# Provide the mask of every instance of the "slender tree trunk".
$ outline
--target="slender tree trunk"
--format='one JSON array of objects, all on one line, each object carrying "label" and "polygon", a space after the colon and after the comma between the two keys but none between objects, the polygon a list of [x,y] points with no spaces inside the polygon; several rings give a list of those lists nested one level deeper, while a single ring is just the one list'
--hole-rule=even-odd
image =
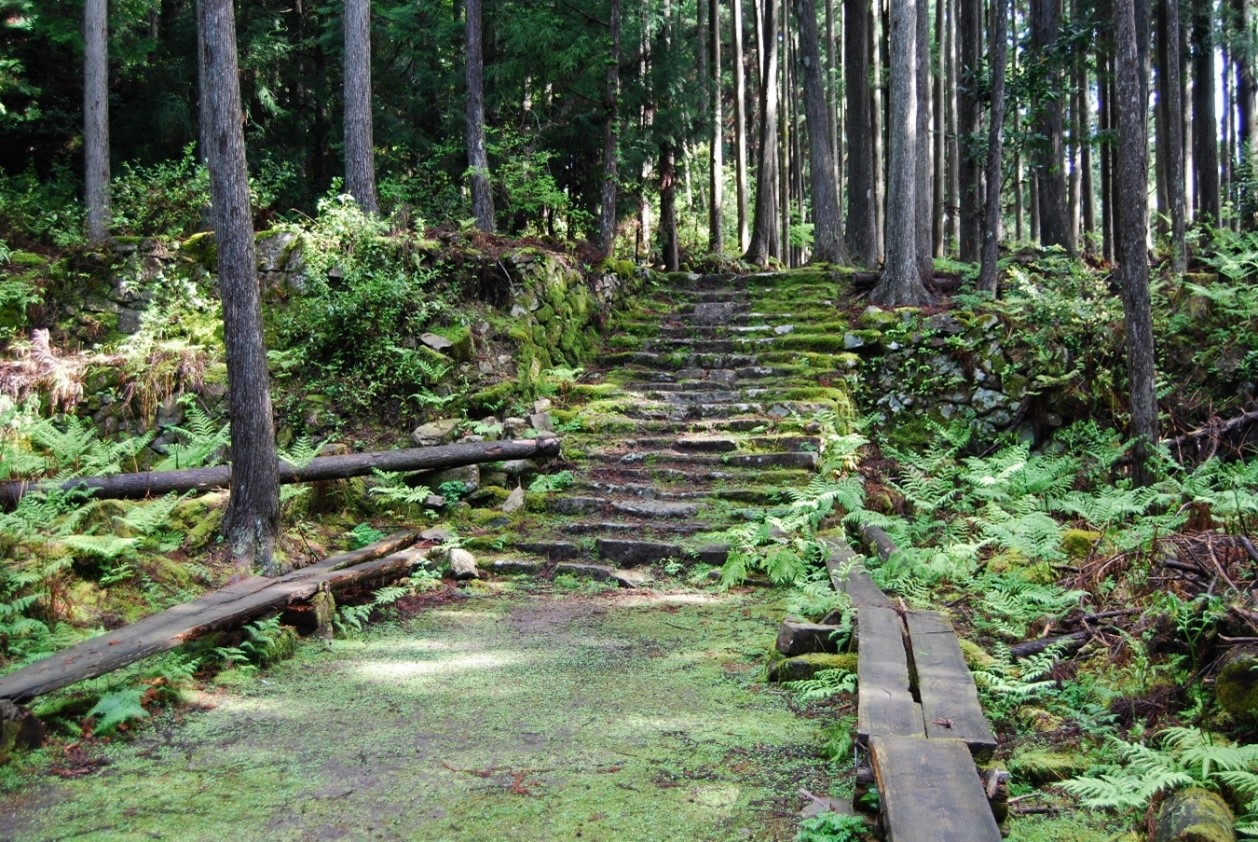
[{"label": "slender tree trunk", "polygon": [[1195,167],[1195,193],[1197,204],[1197,218],[1209,220],[1213,224],[1218,224],[1220,217],[1220,199],[1217,121],[1215,102],[1216,87],[1213,24],[1213,3],[1209,0],[1192,0],[1191,48],[1193,67],[1193,159]]},{"label": "slender tree trunk", "polygon": [[709,248],[712,253],[719,256],[724,252],[724,219],[723,212],[724,190],[724,131],[722,83],[720,11],[719,0],[710,0],[711,80],[711,97],[712,131],[710,149],[710,193],[711,199],[709,219]]},{"label": "slender tree trunk", "polygon": [[869,54],[870,0],[844,0],[845,18],[844,28],[845,46],[845,85],[847,101],[848,178],[846,239],[852,261],[861,266],[872,266],[878,261],[874,188],[874,161],[872,103],[869,81],[871,60]]},{"label": "slender tree trunk", "polygon": [[825,0],[825,20],[826,72],[828,81],[826,85],[827,107],[830,119],[829,136],[834,167],[831,176],[836,185],[839,208],[844,206],[843,164],[842,129],[843,122],[842,115],[843,104],[840,97],[838,80],[842,71],[841,62],[841,42],[836,34],[837,0]]},{"label": "slender tree trunk", "polygon": [[1164,66],[1165,78],[1164,94],[1166,102],[1166,136],[1167,142],[1166,175],[1171,223],[1172,269],[1175,273],[1183,273],[1187,267],[1186,236],[1186,213],[1184,157],[1183,106],[1182,98],[1183,82],[1180,17],[1178,0],[1161,0],[1159,5],[1162,12],[1168,49]]},{"label": "slender tree trunk", "polygon": [[919,276],[924,283],[932,279],[934,274],[932,238],[933,222],[931,142],[930,131],[931,118],[930,63],[930,20],[928,0],[920,0],[915,20],[916,82],[917,105],[915,155],[915,202],[916,250]]},{"label": "slender tree trunk", "polygon": [[796,250],[790,234],[792,204],[791,199],[791,181],[793,173],[794,129],[792,71],[793,45],[785,0],[778,8],[778,25],[783,54],[779,63],[779,72],[776,82],[779,86],[778,97],[782,112],[780,122],[778,185],[779,193],[778,207],[779,211],[779,240],[784,261],[789,268],[796,265]]},{"label": "slender tree trunk", "polygon": [[959,178],[960,189],[959,228],[959,248],[961,261],[976,262],[980,257],[982,230],[982,191],[979,161],[980,104],[978,98],[978,80],[981,69],[981,0],[957,0],[959,10],[957,36],[959,41],[960,71],[958,98],[958,130],[960,149]]},{"label": "slender tree trunk", "polygon": [[[1014,149],[1013,170],[1015,239],[1020,242],[1025,239],[1025,209],[1024,194],[1025,172],[1022,153],[1023,144],[1019,143]],[[1011,26],[1010,65],[1012,73],[1016,76],[1019,72],[1019,59],[1016,14],[1011,16]],[[1021,107],[1013,108],[1012,121],[1013,136],[1021,136],[1022,128]]]},{"label": "slender tree trunk", "polygon": [[1122,230],[1118,272],[1120,276],[1126,322],[1128,373],[1131,386],[1132,433],[1137,442],[1133,452],[1137,484],[1146,485],[1152,482],[1152,472],[1148,463],[1150,447],[1158,440],[1157,403],[1155,389],[1155,353],[1149,287],[1149,269],[1146,254],[1147,224],[1147,111],[1142,95],[1143,87],[1136,44],[1137,30],[1133,0],[1118,0],[1115,4],[1116,28],[1116,105],[1118,129],[1117,162],[1119,177],[1118,221]]},{"label": "slender tree trunk", "polygon": [[945,10],[945,21],[942,58],[944,65],[944,88],[946,181],[944,203],[946,248],[956,249],[958,242],[958,220],[960,145],[958,141],[957,110],[958,65],[956,50],[956,0],[937,0]]},{"label": "slender tree trunk", "polygon": [[1080,164],[1081,176],[1080,187],[1081,193],[1082,229],[1085,235],[1085,242],[1090,252],[1096,229],[1095,210],[1095,195],[1093,179],[1092,128],[1088,91],[1089,81],[1086,56],[1081,53],[1077,59],[1076,72],[1076,83],[1080,93],[1078,100],[1078,121],[1080,137]]},{"label": "slender tree trunk", "polygon": [[944,101],[946,58],[944,54],[945,11],[946,1],[936,0],[935,12],[936,18],[936,38],[939,45],[939,81],[933,86],[933,126],[932,151],[933,169],[931,210],[932,224],[931,239],[933,256],[939,258],[944,257],[944,225],[945,213],[944,200],[946,176],[945,151],[946,119]]},{"label": "slender tree trunk", "polygon": [[761,118],[758,144],[755,205],[751,241],[745,256],[747,262],[764,267],[777,251],[777,234],[778,210],[777,206],[778,158],[778,49],[777,16],[775,0],[765,0],[758,19],[763,47],[760,59],[761,68],[760,109]]},{"label": "slender tree trunk", "polygon": [[94,245],[108,241],[110,218],[110,161],[108,83],[108,0],[85,0],[83,23],[84,47],[84,130],[86,229],[87,240]]},{"label": "slender tree trunk", "polygon": [[[375,179],[372,114],[371,69],[371,0],[346,0],[344,10],[344,104],[346,189],[354,198],[364,213],[377,214],[379,210]],[[479,0],[469,0],[470,4]]]},{"label": "slender tree trunk", "polygon": [[931,300],[921,278],[917,244],[919,229],[915,206],[918,183],[916,164],[918,98],[917,93],[917,28],[918,0],[891,0],[889,33],[890,41],[890,162],[888,184],[886,237],[887,255],[881,279],[870,295],[870,301],[885,306],[923,306]]},{"label": "slender tree trunk", "polygon": [[1002,179],[1002,141],[1006,93],[1005,88],[1005,68],[1007,41],[1005,0],[996,0],[992,8],[992,26],[989,39],[992,65],[992,102],[988,136],[988,156],[986,166],[986,192],[982,255],[978,288],[993,295],[997,293],[997,266],[1001,215],[1000,198]]},{"label": "slender tree trunk", "polygon": [[1058,92],[1063,88],[1056,45],[1060,35],[1062,19],[1062,0],[1031,0],[1031,50],[1044,69],[1042,84],[1048,95],[1041,98],[1037,104],[1039,115],[1035,123],[1035,130],[1040,139],[1035,158],[1039,210],[1040,238],[1043,245],[1060,245],[1073,253],[1075,246],[1068,222],[1066,178],[1063,135],[1064,129],[1062,102]]},{"label": "slender tree trunk", "polygon": [[604,256],[610,256],[614,248],[617,230],[617,201],[618,179],[617,150],[617,126],[619,115],[620,84],[619,71],[621,56],[621,0],[611,0],[609,16],[610,50],[604,94],[603,163],[603,178],[601,198],[600,231],[600,250]]},{"label": "slender tree trunk", "polygon": [[739,250],[743,254],[750,243],[750,228],[748,214],[748,160],[746,72],[743,31],[743,0],[732,0],[734,60],[735,104],[735,157]]},{"label": "slender tree trunk", "polygon": [[1110,137],[1114,127],[1112,105],[1113,96],[1112,67],[1107,56],[1101,56],[1104,66],[1099,75],[1099,119],[1102,138],[1100,145],[1101,160],[1100,165],[1101,190],[1102,238],[1102,256],[1107,261],[1113,262],[1115,258],[1114,201],[1112,192],[1113,180],[1113,159],[1114,145]]},{"label": "slender tree trunk", "polygon": [[884,232],[885,226],[887,187],[887,94],[886,29],[885,0],[873,0],[873,14],[871,18],[869,54],[873,62],[872,93],[871,109],[873,130],[872,134],[874,163],[874,206],[877,253],[881,259],[885,250]]},{"label": "slender tree trunk", "polygon": [[483,22],[482,0],[466,0],[466,61],[467,113],[466,124],[469,171],[471,186],[473,215],[478,229],[491,233],[495,230],[495,214],[485,136]]},{"label": "slender tree trunk", "polygon": [[812,260],[825,263],[848,263],[842,230],[842,220],[837,192],[837,184],[833,178],[834,169],[833,150],[829,139],[830,119],[827,94],[821,71],[820,50],[820,34],[813,0],[795,0],[795,14],[800,28],[801,48],[800,54],[805,90],[804,104],[809,143],[809,167],[814,229]]},{"label": "slender tree trunk", "polygon": [[210,189],[214,215],[227,368],[232,470],[229,505],[224,528],[230,557],[240,568],[276,572],[275,545],[279,524],[278,468],[255,257],[237,66],[235,25],[232,0],[203,0],[199,25],[207,79],[206,119],[210,134]]}]

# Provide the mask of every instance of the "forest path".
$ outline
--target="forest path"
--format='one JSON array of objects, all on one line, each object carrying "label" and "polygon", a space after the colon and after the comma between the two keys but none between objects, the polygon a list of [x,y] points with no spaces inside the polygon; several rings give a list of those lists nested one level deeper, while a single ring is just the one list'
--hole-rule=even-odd
[{"label": "forest path", "polygon": [[783,609],[771,592],[528,590],[518,581],[473,591],[473,596],[406,608],[422,612],[408,620],[372,627],[363,637],[335,641],[330,649],[309,645],[264,675],[201,694],[192,710],[162,717],[136,737],[53,764],[65,770],[77,765],[93,772],[69,781],[47,777],[5,797],[0,813],[0,840],[265,839],[480,840],[791,840],[797,820],[799,786],[825,792],[824,773],[816,755],[822,725],[792,713],[783,695],[760,684],[765,643]]}]

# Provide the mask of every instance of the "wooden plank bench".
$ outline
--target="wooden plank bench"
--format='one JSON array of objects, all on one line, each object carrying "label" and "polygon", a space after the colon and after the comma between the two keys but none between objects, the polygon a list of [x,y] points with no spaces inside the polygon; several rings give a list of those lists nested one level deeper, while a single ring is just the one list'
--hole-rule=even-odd
[{"label": "wooden plank bench", "polygon": [[979,704],[976,685],[951,626],[941,615],[935,612],[912,611],[905,614],[912,663],[927,736],[931,739],[957,738],[965,742],[974,756],[981,760],[990,758],[996,747],[996,740]]},{"label": "wooden plank bench", "polygon": [[967,745],[958,739],[927,739],[897,736],[877,736],[870,739],[871,757],[878,789],[883,827],[888,842],[1000,842],[1002,837]]},{"label": "wooden plank bench", "polygon": [[893,609],[867,606],[859,609],[857,616],[858,664],[858,742],[864,745],[874,736],[926,736],[921,707],[912,696],[908,661],[902,634],[902,625],[898,614]]}]

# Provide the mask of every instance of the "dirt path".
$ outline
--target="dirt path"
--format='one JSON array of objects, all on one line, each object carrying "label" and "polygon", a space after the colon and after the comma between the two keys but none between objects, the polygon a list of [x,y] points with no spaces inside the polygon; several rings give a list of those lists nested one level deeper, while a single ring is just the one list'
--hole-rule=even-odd
[{"label": "dirt path", "polygon": [[405,840],[788,840],[793,838],[800,785],[824,792],[823,763],[817,756],[821,725],[791,713],[782,694],[757,683],[764,652],[782,610],[770,594],[630,591],[526,593],[508,585],[333,644],[330,651],[307,643],[297,656],[237,690],[218,690],[200,699],[210,708],[159,722],[131,743],[109,747],[102,770],[74,781],[45,777],[6,797],[0,812],[0,840],[132,839]]}]

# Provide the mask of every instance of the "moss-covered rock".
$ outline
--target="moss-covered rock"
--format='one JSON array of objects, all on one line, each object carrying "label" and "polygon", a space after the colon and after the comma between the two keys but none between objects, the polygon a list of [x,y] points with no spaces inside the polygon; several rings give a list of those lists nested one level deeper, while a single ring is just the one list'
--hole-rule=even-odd
[{"label": "moss-covered rock", "polygon": [[1093,549],[1102,536],[1099,532],[1075,528],[1065,530],[1062,535],[1061,548],[1072,561],[1077,561],[1085,559],[1092,553]]},{"label": "moss-covered rock", "polygon": [[1092,760],[1085,754],[1065,748],[1053,747],[1028,747],[1018,749],[1008,761],[1009,770],[1019,784],[1027,783],[1036,786],[1063,781],[1086,773],[1092,764]]},{"label": "moss-covered rock", "polygon": [[857,653],[834,654],[830,653],[813,653],[784,658],[775,648],[771,654],[767,669],[767,680],[780,682],[812,679],[819,671],[839,669],[855,672],[857,668]]},{"label": "moss-covered rock", "polygon": [[1234,816],[1230,808],[1219,794],[1199,787],[1194,787],[1173,794],[1163,804],[1159,812],[1152,838],[1153,842],[1235,842]]},{"label": "moss-covered rock", "polygon": [[1220,706],[1233,720],[1247,726],[1258,724],[1258,646],[1235,647],[1226,655],[1215,683],[1216,696]]}]

